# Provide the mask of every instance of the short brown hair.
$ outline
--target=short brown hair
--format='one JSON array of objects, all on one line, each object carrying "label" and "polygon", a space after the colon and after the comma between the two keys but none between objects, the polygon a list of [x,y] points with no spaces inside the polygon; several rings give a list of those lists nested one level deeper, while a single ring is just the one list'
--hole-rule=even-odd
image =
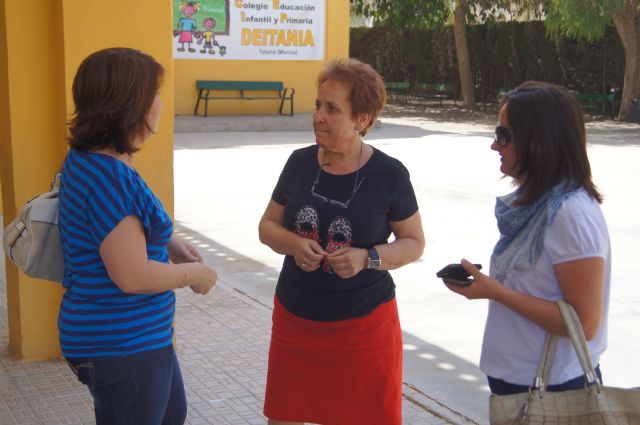
[{"label": "short brown hair", "polygon": [[161,85],[164,71],[161,65],[151,56],[137,50],[128,48],[109,48],[92,53],[81,63],[75,76],[72,89],[75,111],[69,124],[70,134],[69,145],[80,150],[94,150],[111,147],[119,153],[133,153],[138,150],[133,143],[137,137],[142,137],[148,130],[147,115]]},{"label": "short brown hair", "polygon": [[502,102],[506,107],[506,114],[509,127],[513,135],[513,143],[515,151],[515,173],[521,192],[517,205],[529,205],[536,201],[542,194],[556,185],[563,183],[569,188],[583,187],[597,202],[602,202],[602,197],[592,181],[591,171],[586,148],[586,135],[583,112],[573,95],[565,87],[538,81],[527,81],[506,95]]},{"label": "short brown hair", "polygon": [[385,86],[382,78],[371,66],[356,59],[350,58],[344,58],[331,61],[327,64],[318,77],[317,84],[319,86],[326,81],[331,80],[344,82],[350,88],[350,94],[349,98],[352,109],[352,118],[356,118],[360,113],[366,113],[371,115],[370,122],[359,133],[364,136],[373,125],[386,103],[387,96]]}]

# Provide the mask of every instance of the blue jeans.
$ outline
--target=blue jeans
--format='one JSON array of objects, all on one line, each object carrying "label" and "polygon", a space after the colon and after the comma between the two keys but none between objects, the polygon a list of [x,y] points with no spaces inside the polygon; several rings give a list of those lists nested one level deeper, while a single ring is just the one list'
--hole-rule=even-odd
[{"label": "blue jeans", "polygon": [[[513,384],[499,379],[488,376],[489,387],[492,393],[498,395],[505,395],[521,393],[530,391],[528,386]],[[546,390],[552,392],[556,392],[580,389],[585,388],[585,377],[583,375],[560,384],[552,385],[547,386]],[[595,369],[595,370],[601,384],[602,382],[602,377],[599,365]]]},{"label": "blue jeans", "polygon": [[169,346],[128,356],[81,358],[66,358],[67,362],[79,380],[88,387],[94,401],[96,425],[183,425],[186,418],[187,405],[183,382],[179,364],[173,346]]}]

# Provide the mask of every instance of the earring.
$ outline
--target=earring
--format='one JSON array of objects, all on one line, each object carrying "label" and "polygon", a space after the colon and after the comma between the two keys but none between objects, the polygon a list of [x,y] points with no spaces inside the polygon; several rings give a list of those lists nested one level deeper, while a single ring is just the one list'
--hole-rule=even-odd
[{"label": "earring", "polygon": [[355,129],[354,127],[354,131],[359,134],[361,131],[361,129],[356,127]]}]

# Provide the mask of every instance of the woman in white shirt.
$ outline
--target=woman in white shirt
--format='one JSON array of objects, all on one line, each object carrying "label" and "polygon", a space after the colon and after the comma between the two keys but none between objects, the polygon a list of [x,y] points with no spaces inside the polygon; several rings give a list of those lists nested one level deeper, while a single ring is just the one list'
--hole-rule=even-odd
[{"label": "woman in white shirt", "polygon": [[[498,127],[491,148],[501,155],[501,172],[511,177],[517,190],[497,199],[495,212],[501,236],[493,251],[489,276],[482,273],[466,260],[462,260],[463,266],[472,275],[473,283],[467,287],[446,284],[450,289],[470,299],[489,299],[489,309],[483,341],[480,367],[487,376],[492,393],[501,395],[527,391],[534,379],[546,334],[568,336],[555,300],[563,299],[569,302],[577,312],[585,332],[594,366],[607,346],[607,323],[611,269],[611,253],[607,226],[599,206],[603,199],[593,183],[586,148],[585,126],[582,110],[568,90],[552,84],[531,81],[522,84],[507,95],[500,110]],[[560,338],[547,388],[548,392],[584,388],[583,372],[568,338]]]}]

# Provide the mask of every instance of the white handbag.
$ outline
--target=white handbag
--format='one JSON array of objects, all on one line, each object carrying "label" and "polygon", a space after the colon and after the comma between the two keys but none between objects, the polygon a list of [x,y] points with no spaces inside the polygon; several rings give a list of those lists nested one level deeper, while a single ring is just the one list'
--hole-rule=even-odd
[{"label": "white handbag", "polygon": [[564,301],[557,301],[572,343],[584,372],[586,380],[584,389],[555,392],[545,391],[547,380],[556,348],[557,337],[548,334],[534,383],[528,392],[502,396],[498,395],[490,395],[490,425],[542,424],[549,425],[579,425],[583,424],[628,425],[640,424],[640,389],[626,389],[601,386],[592,363],[583,330],[577,314],[572,306]]},{"label": "white handbag", "polygon": [[8,258],[28,276],[62,283],[64,271],[64,266],[58,227],[58,191],[61,177],[61,173],[57,173],[51,185],[51,190],[28,201],[19,214],[3,231],[3,247]]}]

